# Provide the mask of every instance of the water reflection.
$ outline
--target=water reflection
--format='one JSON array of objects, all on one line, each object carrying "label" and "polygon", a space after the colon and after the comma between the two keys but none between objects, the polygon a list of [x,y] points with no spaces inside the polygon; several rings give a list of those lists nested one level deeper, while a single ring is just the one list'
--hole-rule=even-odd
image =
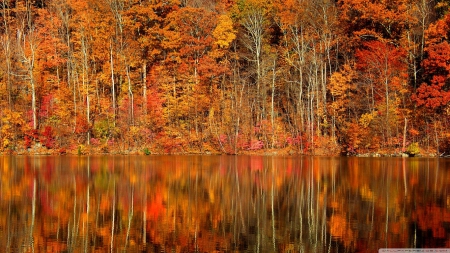
[{"label": "water reflection", "polygon": [[440,159],[288,157],[239,156],[157,156],[39,157],[5,156],[0,158],[1,183],[0,188],[0,247],[10,252],[167,252],[345,252],[362,251],[377,252],[379,248],[450,247],[450,160]]}]

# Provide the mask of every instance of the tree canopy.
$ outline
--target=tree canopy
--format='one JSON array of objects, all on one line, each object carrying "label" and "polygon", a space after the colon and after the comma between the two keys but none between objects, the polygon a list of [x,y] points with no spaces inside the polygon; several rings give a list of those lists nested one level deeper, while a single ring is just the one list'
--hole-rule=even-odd
[{"label": "tree canopy", "polygon": [[277,150],[307,154],[386,152],[404,152],[407,146],[415,142],[432,154],[450,152],[450,90],[450,50],[448,2],[444,1],[397,0],[393,1],[361,1],[357,0],[323,1],[286,0],[261,1],[245,0],[186,1],[60,0],[37,1],[24,0],[3,0],[0,4],[0,110],[0,152],[32,152],[42,148],[47,152],[141,152],[145,149],[155,153],[235,153]]}]

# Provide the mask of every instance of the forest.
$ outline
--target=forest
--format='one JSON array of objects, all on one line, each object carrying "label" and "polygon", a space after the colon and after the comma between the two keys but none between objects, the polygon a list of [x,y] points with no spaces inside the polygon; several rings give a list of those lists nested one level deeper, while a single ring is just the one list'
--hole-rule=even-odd
[{"label": "forest", "polygon": [[368,153],[392,154],[397,153],[447,155],[450,151],[450,0],[111,0],[0,0],[0,152],[5,153],[186,153],[221,153],[232,154],[260,152],[314,154],[343,154],[352,155]]}]

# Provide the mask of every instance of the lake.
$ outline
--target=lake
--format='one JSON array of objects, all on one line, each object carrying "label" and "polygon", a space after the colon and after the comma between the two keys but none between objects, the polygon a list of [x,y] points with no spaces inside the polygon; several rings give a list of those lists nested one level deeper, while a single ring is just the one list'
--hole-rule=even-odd
[{"label": "lake", "polygon": [[450,248],[450,159],[426,158],[378,158],[289,156],[283,157],[260,156],[9,156],[0,156],[0,249],[10,252],[357,252],[378,252],[378,248]]}]

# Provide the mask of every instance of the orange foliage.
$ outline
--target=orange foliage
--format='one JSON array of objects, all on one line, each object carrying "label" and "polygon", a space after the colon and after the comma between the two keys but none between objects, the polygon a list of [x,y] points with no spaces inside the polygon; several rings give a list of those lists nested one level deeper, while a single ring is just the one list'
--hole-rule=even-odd
[{"label": "orange foliage", "polygon": [[[14,112],[32,125],[1,122],[1,151],[25,153],[38,141],[57,140],[58,144],[46,143],[48,153],[59,149],[75,154],[80,144],[87,146],[83,152],[139,152],[145,148],[152,152],[217,152],[234,153],[272,149],[302,153],[324,153],[328,150],[355,153],[368,149],[388,148],[395,151],[402,134],[397,128],[407,117],[411,126],[419,126],[445,114],[443,121],[447,125],[450,99],[449,31],[450,15],[441,13],[443,6],[440,1],[435,9],[405,0],[379,1],[347,0],[333,1],[307,1],[285,0],[264,1],[248,0],[182,1],[178,0],[152,1],[49,0],[45,1],[6,1],[0,16],[1,25],[0,102],[1,119]],[[431,139],[429,129],[415,127],[414,141],[437,147],[447,133]],[[46,127],[53,127],[50,135]],[[30,127],[37,131],[30,135]],[[107,145],[113,139],[116,145]]]}]

